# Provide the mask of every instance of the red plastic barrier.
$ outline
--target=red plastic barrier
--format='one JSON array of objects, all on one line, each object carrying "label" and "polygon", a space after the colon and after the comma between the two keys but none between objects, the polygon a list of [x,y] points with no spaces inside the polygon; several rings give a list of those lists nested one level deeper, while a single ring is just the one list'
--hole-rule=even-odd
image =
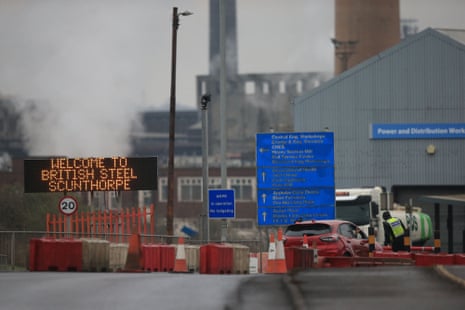
[{"label": "red plastic barrier", "polygon": [[57,259],[58,271],[82,271],[82,241],[74,239],[57,239],[57,252],[58,254]]},{"label": "red plastic barrier", "polygon": [[200,246],[200,273],[207,274],[231,274],[233,270],[233,248],[222,244],[208,244]]},{"label": "red plastic barrier", "polygon": [[159,245],[160,247],[160,271],[169,272],[174,270],[175,261],[176,255],[176,246],[174,245]]},{"label": "red plastic barrier", "polygon": [[409,252],[401,251],[397,252],[387,251],[379,251],[381,252],[376,251],[372,253],[374,257],[387,258],[398,258],[409,259],[413,259],[414,254]]},{"label": "red plastic barrier", "polygon": [[52,239],[42,238],[40,239],[32,239],[30,242],[30,260],[29,265],[31,271],[82,271],[82,241],[73,239]]},{"label": "red plastic barrier", "polygon": [[38,271],[38,261],[37,263],[38,257],[38,253],[37,255],[39,239],[31,239],[29,243],[29,270],[32,271]]},{"label": "red plastic barrier", "polygon": [[313,249],[309,248],[295,247],[286,247],[285,250],[286,265],[288,270],[299,269],[305,269],[313,267]]},{"label": "red plastic barrier", "polygon": [[422,253],[416,253],[414,254],[415,264],[417,266],[422,266],[443,265],[453,265],[455,261],[455,255],[453,254],[437,253],[438,254]]},{"label": "red plastic barrier", "polygon": [[323,267],[353,267],[354,265],[354,258],[352,257],[337,256],[333,257],[325,257],[324,263]]},{"label": "red plastic barrier", "polygon": [[161,270],[161,249],[160,245],[154,244],[143,244],[141,247],[141,265],[143,270],[148,271],[157,272]]},{"label": "red plastic barrier", "polygon": [[457,265],[465,265],[465,254],[455,254],[454,257],[454,263]]}]

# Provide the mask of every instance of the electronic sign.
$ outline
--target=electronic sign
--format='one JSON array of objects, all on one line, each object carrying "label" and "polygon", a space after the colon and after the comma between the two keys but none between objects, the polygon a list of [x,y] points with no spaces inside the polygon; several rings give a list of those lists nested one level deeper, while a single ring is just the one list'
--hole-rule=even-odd
[{"label": "electronic sign", "polygon": [[153,190],[157,189],[157,157],[151,157],[136,158],[126,157],[106,157],[76,158],[56,157],[58,158],[24,160],[24,188],[26,193],[41,192],[74,192],[97,191],[122,191],[145,190]]}]

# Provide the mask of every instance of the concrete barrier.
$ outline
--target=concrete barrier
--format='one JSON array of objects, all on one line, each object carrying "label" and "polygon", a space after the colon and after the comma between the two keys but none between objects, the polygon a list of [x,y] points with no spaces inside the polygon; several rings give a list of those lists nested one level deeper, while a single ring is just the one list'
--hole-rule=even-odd
[{"label": "concrete barrier", "polygon": [[109,241],[98,239],[82,239],[82,271],[104,272],[109,271],[110,267],[110,249],[109,251],[110,243]]},{"label": "concrete barrier", "polygon": [[189,272],[199,272],[200,266],[200,246],[196,245],[185,245],[185,251],[186,255],[187,267]]},{"label": "concrete barrier", "polygon": [[129,245],[125,243],[110,243],[109,248],[109,270],[114,272],[123,270],[126,264],[127,255],[128,251]]}]

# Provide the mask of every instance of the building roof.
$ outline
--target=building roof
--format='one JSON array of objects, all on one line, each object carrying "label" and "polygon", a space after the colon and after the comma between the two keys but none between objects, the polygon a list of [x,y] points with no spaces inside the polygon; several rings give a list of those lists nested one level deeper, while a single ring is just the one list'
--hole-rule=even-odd
[{"label": "building roof", "polygon": [[428,28],[414,35],[408,37],[395,46],[384,51],[353,67],[318,87],[296,98],[295,103],[298,104],[315,95],[355,75],[361,71],[369,69],[374,64],[386,58],[390,57],[427,36],[432,36],[440,40],[445,43],[455,47],[465,52],[465,30],[446,30],[444,29],[440,31],[430,28]]},{"label": "building roof", "polygon": [[448,29],[438,28],[436,30],[442,33],[463,44],[465,44],[465,30],[461,29]]},{"label": "building roof", "polygon": [[418,199],[423,202],[434,203],[451,205],[456,206],[464,206],[465,204],[465,194],[460,194],[456,195],[448,195],[428,196],[423,196]]}]

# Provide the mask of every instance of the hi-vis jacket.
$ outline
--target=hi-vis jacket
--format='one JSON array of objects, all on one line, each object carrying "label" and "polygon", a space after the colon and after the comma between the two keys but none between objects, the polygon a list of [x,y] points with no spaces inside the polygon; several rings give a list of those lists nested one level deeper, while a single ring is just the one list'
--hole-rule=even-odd
[{"label": "hi-vis jacket", "polygon": [[389,225],[391,228],[395,238],[404,235],[405,232],[401,222],[399,219],[395,218],[391,218],[385,221],[389,224]]}]

